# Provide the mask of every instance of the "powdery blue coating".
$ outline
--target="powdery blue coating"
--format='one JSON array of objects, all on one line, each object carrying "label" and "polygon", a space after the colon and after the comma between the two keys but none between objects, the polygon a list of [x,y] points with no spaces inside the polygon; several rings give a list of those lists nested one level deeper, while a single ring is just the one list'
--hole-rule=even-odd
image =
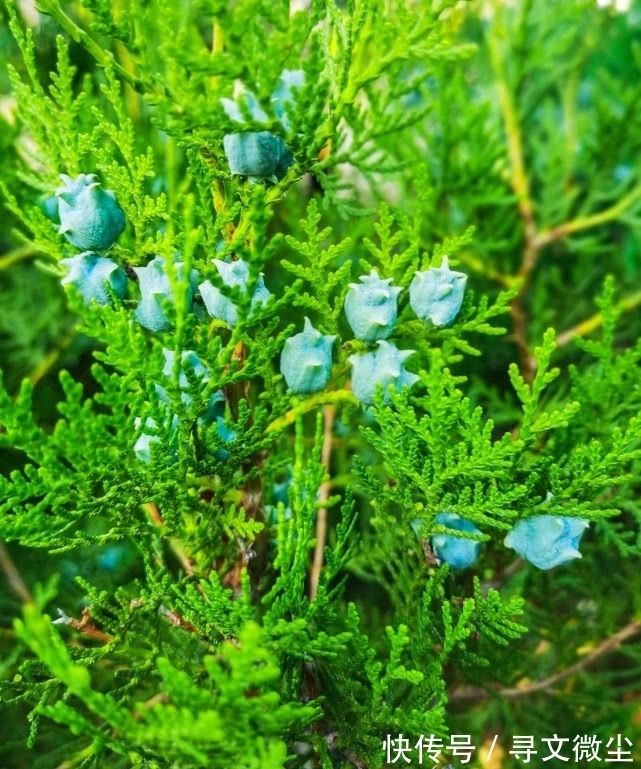
[{"label": "powdery blue coating", "polygon": [[[474,564],[478,557],[481,543],[476,541],[447,534],[437,534],[432,537],[432,546],[437,557],[455,569],[464,569]],[[443,512],[435,517],[436,522],[456,531],[478,535],[482,533],[471,521],[462,518],[455,513]]]},{"label": "powdery blue coating", "polygon": [[406,385],[409,389],[419,380],[419,376],[405,370],[403,364],[406,359],[414,354],[413,350],[398,350],[393,344],[381,339],[378,343],[379,348],[377,351],[360,355],[352,355],[348,359],[352,366],[352,390],[355,397],[362,403],[366,405],[372,405],[377,385],[383,386],[386,404],[391,400],[387,390],[391,384],[398,392]]},{"label": "powdery blue coating", "polygon": [[58,198],[54,195],[48,197],[42,201],[42,208],[46,216],[53,221],[59,222],[59,216],[58,212],[59,202]]},{"label": "powdery blue coating", "polygon": [[208,402],[206,411],[198,419],[199,424],[204,425],[208,425],[224,414],[226,402],[225,396],[222,390],[216,390],[211,396]]},{"label": "powdery blue coating", "polygon": [[[189,393],[189,379],[187,373],[187,368],[192,370],[200,385],[205,386],[210,380],[210,371],[202,362],[196,353],[191,350],[183,350],[182,355],[182,364],[179,376],[179,386],[181,390],[181,399],[188,408],[192,405],[192,398]],[[198,419],[199,424],[208,425],[224,413],[226,400],[222,390],[217,390],[210,396],[206,410]],[[163,368],[163,375],[169,379],[172,375],[175,361],[175,352],[164,347],[162,351],[165,358],[165,364]],[[164,404],[170,404],[170,399],[164,386],[156,384],[155,388],[159,398]]]},{"label": "powdery blue coating", "polygon": [[102,189],[95,174],[80,174],[75,180],[63,174],[60,178],[66,183],[57,189],[55,195],[58,201],[58,213],[60,224],[59,232],[64,235],[71,244],[85,251],[103,251],[109,249],[125,228],[126,223],[124,213],[116,201],[112,191]]},{"label": "powdery blue coating", "polygon": [[[305,76],[303,70],[283,70],[271,95],[271,102],[273,113],[286,131],[290,131],[290,123],[286,113],[288,107],[294,106],[294,90],[302,87],[305,82]],[[254,121],[261,123],[267,123],[269,119],[267,115],[260,105],[255,95],[250,91],[243,91],[235,100],[227,98],[221,98],[221,103],[225,112],[230,119],[240,124],[245,124],[247,121],[245,115],[249,116]]]},{"label": "powdery blue coating", "polygon": [[[265,505],[265,513],[267,525],[271,528],[278,525],[279,519],[279,514],[278,505]],[[284,505],[283,516],[284,522],[289,522],[293,516],[293,512],[290,506]]]},{"label": "powdery blue coating", "polygon": [[[165,270],[165,261],[161,256],[157,256],[144,267],[133,268],[139,279],[141,299],[135,312],[134,316],[140,325],[154,332],[161,332],[171,330],[172,324],[165,312],[162,305],[164,301],[175,302],[169,278]],[[192,304],[195,285],[198,275],[193,269],[189,278],[187,290],[188,296],[188,306]],[[175,266],[176,272],[180,281],[185,281],[184,263],[177,262]]]},{"label": "powdery blue coating", "polygon": [[223,146],[228,162],[231,174],[247,176],[254,183],[265,179],[276,182],[285,176],[287,171],[294,161],[293,155],[283,140],[279,137],[267,131],[245,132],[224,135],[223,140]]},{"label": "powdery blue coating", "polygon": [[323,389],[329,380],[332,366],[332,348],[336,335],[324,335],[312,326],[310,320],[306,316],[303,331],[287,339],[284,345],[280,361],[280,370],[290,390],[296,393],[312,393]]},{"label": "powdery blue coating", "polygon": [[114,262],[107,258],[101,257],[92,252],[85,252],[74,257],[62,259],[60,263],[69,269],[68,274],[60,280],[63,285],[69,284],[75,286],[81,294],[86,304],[90,305],[93,299],[101,305],[109,305],[113,303],[107,287],[110,286],[119,299],[123,299],[127,290],[127,277],[124,271]]},{"label": "powdery blue coating", "polygon": [[415,276],[410,285],[410,305],[415,314],[422,320],[430,320],[436,327],[446,326],[452,323],[461,309],[467,280],[467,276],[463,273],[450,270],[447,257],[443,257],[442,265],[438,268],[431,268],[423,272],[416,272]]},{"label": "powdery blue coating", "polygon": [[[153,444],[160,443],[161,439],[157,433],[158,427],[157,422],[152,418],[147,418],[144,425],[145,429],[151,429],[154,433],[142,433],[134,445],[134,452],[137,458],[147,464],[151,462],[151,448]],[[178,425],[178,418],[174,415],[172,419],[170,430],[170,441],[175,438]],[[142,420],[137,417],[134,422],[136,430],[140,427]],[[176,456],[174,450],[171,453],[172,462],[176,460]]]},{"label": "powdery blue coating", "polygon": [[372,269],[370,276],[360,276],[361,284],[350,283],[350,287],[345,299],[344,308],[348,322],[357,339],[365,341],[374,341],[387,338],[391,335],[397,318],[397,298],[402,289],[391,285],[391,279],[380,279],[376,270]]},{"label": "powdery blue coating", "polygon": [[583,518],[552,515],[537,515],[518,521],[512,530],[504,539],[504,544],[540,569],[547,570],[581,557],[578,549],[580,540],[584,532],[589,526],[589,522]]},{"label": "powdery blue coating", "polygon": [[[201,384],[206,384],[209,379],[209,372],[195,352],[190,350],[184,350],[181,355],[182,363],[179,375],[179,386],[182,392],[181,397],[186,406],[191,406],[192,399],[187,391],[189,388],[189,380],[187,374],[187,368],[192,369],[194,374]],[[163,375],[169,379],[172,377],[175,360],[175,352],[164,347],[162,351],[165,358],[165,364],[162,371]],[[156,390],[161,400],[166,403],[169,403],[169,398],[164,388],[160,385],[156,385]]]},{"label": "powdery blue coating", "polygon": [[273,92],[271,101],[274,113],[281,123],[286,131],[289,132],[291,128],[290,122],[286,110],[294,105],[294,96],[293,89],[298,89],[304,86],[305,80],[305,76],[303,70],[283,70]]},{"label": "powdery blue coating", "polygon": [[[264,123],[268,121],[268,116],[262,109],[255,95],[248,91],[242,94],[239,99],[244,105],[250,117],[255,121]],[[220,100],[224,110],[228,117],[232,120],[239,123],[246,123],[241,105],[232,99],[222,98]]]},{"label": "powdery blue coating", "polygon": [[[231,299],[223,295],[221,291],[208,280],[198,287],[208,313],[212,317],[224,321],[230,326],[235,326],[238,319],[236,306]],[[243,260],[238,260],[234,262],[230,262],[214,259],[214,263],[224,284],[230,287],[238,287],[246,291],[249,278],[249,264]],[[271,294],[265,286],[262,274],[258,278],[256,287],[252,299],[250,307],[254,309],[256,305],[265,303]]]},{"label": "powdery blue coating", "polygon": [[97,559],[97,563],[100,569],[106,571],[113,571],[119,568],[126,559],[130,552],[128,546],[121,544],[115,544],[107,547],[101,552]]},{"label": "powdery blue coating", "polygon": [[[236,432],[230,428],[225,424],[225,420],[221,417],[216,417],[216,431],[218,435],[224,443],[229,444],[236,440]],[[225,449],[217,449],[214,453],[215,458],[222,462],[226,462],[230,458],[230,453]]]},{"label": "powdery blue coating", "polygon": [[[202,383],[206,383],[209,378],[209,372],[195,352],[191,350],[183,350],[181,356],[181,370],[179,376],[179,385],[181,389],[187,389],[189,386],[189,380],[186,369],[190,368],[194,374]],[[164,347],[162,351],[165,358],[165,364],[163,368],[163,374],[169,378],[172,376],[175,363],[175,352]]]}]

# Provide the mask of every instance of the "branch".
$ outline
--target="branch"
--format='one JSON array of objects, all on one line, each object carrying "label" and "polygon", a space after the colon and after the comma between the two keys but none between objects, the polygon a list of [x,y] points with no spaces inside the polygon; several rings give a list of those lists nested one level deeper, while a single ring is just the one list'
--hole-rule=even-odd
[{"label": "branch", "polygon": [[36,255],[40,252],[31,244],[18,247],[0,257],[0,271],[7,269],[12,265]]},{"label": "branch", "polygon": [[[310,601],[314,600],[316,596],[322,567],[327,528],[327,509],[324,505],[317,510],[316,531],[316,543],[312,568],[310,575]],[[329,474],[333,432],[333,425],[336,407],[332,405],[326,405],[323,410],[324,414],[324,428],[321,458],[327,474]],[[318,501],[325,504],[329,498],[331,487],[331,480],[327,479],[319,489]]]},{"label": "branch", "polygon": [[299,401],[293,408],[282,416],[276,419],[267,426],[266,432],[280,431],[295,423],[297,416],[313,410],[320,405],[334,405],[344,401],[346,402],[357,403],[353,395],[346,385],[345,389],[317,393],[304,400]]},{"label": "branch", "polygon": [[[529,349],[527,338],[527,318],[523,305],[523,297],[527,289],[529,278],[538,260],[539,252],[533,206],[527,174],[525,168],[522,137],[517,112],[503,68],[503,63],[495,34],[490,34],[487,39],[492,67],[495,76],[499,102],[507,141],[511,173],[510,184],[517,198],[518,206],[524,229],[524,248],[521,264],[515,277],[521,280],[518,295],[511,301],[511,311],[513,322],[513,338],[518,348],[521,372],[526,381],[531,382],[535,373],[535,364]],[[505,37],[502,27],[497,33]]]},{"label": "branch", "polygon": [[23,603],[33,603],[33,598],[31,594],[9,554],[3,542],[0,541],[0,567],[4,572],[10,587]]},{"label": "branch", "polygon": [[42,13],[52,16],[75,42],[79,44],[89,52],[100,66],[105,67],[111,66],[135,91],[144,94],[144,88],[142,80],[129,72],[119,63],[111,52],[106,50],[83,29],[76,24],[62,9],[56,0],[40,0],[39,9]]},{"label": "branch", "polygon": [[[585,336],[593,331],[602,325],[604,318],[602,312],[598,312],[589,318],[560,334],[557,338],[557,347],[563,346],[569,343],[575,336]],[[641,291],[637,291],[624,299],[618,304],[618,310],[627,311],[635,308],[641,304]]]},{"label": "branch", "polygon": [[535,244],[539,249],[553,242],[578,232],[598,226],[617,219],[629,209],[637,200],[641,199],[641,186],[634,189],[617,203],[609,208],[599,213],[578,218],[573,220],[543,231],[536,237]]},{"label": "branch", "polygon": [[587,656],[567,668],[552,675],[540,681],[529,684],[520,688],[498,688],[492,687],[488,689],[476,686],[464,688],[448,697],[450,702],[464,701],[472,699],[476,700],[493,696],[503,697],[507,699],[514,699],[547,690],[576,673],[588,667],[605,654],[618,648],[620,644],[641,632],[641,620],[636,620],[631,622],[624,628],[605,640]]}]

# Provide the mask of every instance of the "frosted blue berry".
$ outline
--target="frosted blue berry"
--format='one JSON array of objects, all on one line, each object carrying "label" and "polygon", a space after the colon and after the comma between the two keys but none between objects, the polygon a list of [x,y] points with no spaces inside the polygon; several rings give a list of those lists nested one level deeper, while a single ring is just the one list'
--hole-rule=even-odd
[{"label": "frosted blue berry", "polygon": [[397,301],[398,295],[402,289],[391,285],[391,279],[380,279],[376,270],[372,269],[370,276],[360,276],[361,284],[351,283],[345,300],[344,307],[348,322],[357,339],[365,341],[374,341],[387,338],[391,335],[397,318]]},{"label": "frosted blue berry", "polygon": [[[279,522],[279,511],[277,503],[276,505],[265,505],[266,524],[271,528],[277,526]],[[293,512],[291,508],[283,503],[283,520],[285,523],[290,521],[293,516]]]},{"label": "frosted blue berry", "polygon": [[[448,534],[437,534],[432,537],[432,547],[437,557],[455,569],[464,569],[474,564],[478,557],[481,543],[477,541]],[[472,522],[461,517],[454,513],[442,512],[435,517],[436,522],[445,526],[449,529],[466,533],[478,535],[482,533]]]},{"label": "frosted blue berry", "polygon": [[41,206],[46,216],[50,219],[55,222],[59,222],[59,216],[58,212],[59,202],[58,198],[54,194],[42,200]]},{"label": "frosted blue berry", "polygon": [[[168,318],[163,308],[163,301],[175,302],[170,281],[165,269],[165,261],[161,256],[157,256],[144,267],[133,268],[139,279],[141,298],[134,316],[138,323],[149,330],[156,332],[169,331],[172,327],[172,323]],[[193,269],[189,278],[187,290],[188,305],[192,304],[195,285],[198,275]],[[177,262],[175,268],[179,281],[185,281],[185,272],[183,263]]]},{"label": "frosted blue berry", "polygon": [[[151,463],[151,457],[152,445],[161,443],[161,439],[157,422],[152,418],[146,418],[144,424],[144,429],[151,432],[143,432],[139,437],[134,445],[134,453],[139,460],[147,463]],[[171,454],[172,461],[175,461],[176,457],[174,446],[177,437],[178,419],[174,414],[172,419],[169,434],[169,439],[172,445]],[[142,421],[138,416],[134,422],[136,430],[140,428]]]},{"label": "frosted blue berry", "polygon": [[406,359],[414,354],[413,350],[398,350],[393,344],[381,339],[378,343],[378,350],[360,355],[352,355],[348,359],[352,366],[352,390],[356,398],[362,403],[368,405],[372,404],[377,386],[382,385],[386,404],[390,399],[387,387],[392,386],[399,392],[405,385],[410,388],[419,380],[419,376],[405,370],[403,364]]},{"label": "frosted blue berry", "polygon": [[283,140],[279,137],[267,131],[258,132],[243,132],[224,135],[223,140],[223,146],[228,162],[231,174],[246,176],[253,182],[265,180],[276,182],[283,178],[294,161],[293,155]]},{"label": "frosted blue berry", "polygon": [[[198,287],[208,313],[212,317],[224,321],[230,326],[234,327],[238,319],[237,308],[231,299],[224,294],[208,280]],[[230,262],[214,259],[214,263],[224,284],[229,287],[237,287],[246,292],[249,277],[249,264],[243,260]],[[262,273],[258,278],[250,306],[254,309],[257,304],[264,304],[270,296],[269,290],[265,287]]]},{"label": "frosted blue berry", "polygon": [[303,70],[283,70],[272,94],[271,102],[274,113],[284,127],[285,131],[289,132],[291,127],[289,119],[287,115],[287,109],[292,107],[294,103],[294,90],[303,87],[305,82],[305,76]]},{"label": "frosted blue berry", "polygon": [[584,532],[589,526],[589,522],[583,518],[555,515],[536,515],[518,521],[512,530],[504,539],[504,544],[540,569],[547,570],[582,556],[578,549],[580,540]]},{"label": "frosted blue berry", "polygon": [[241,94],[236,102],[232,99],[224,98],[220,99],[222,105],[225,112],[230,119],[234,121],[242,124],[246,122],[243,110],[238,102],[241,102],[247,114],[255,121],[264,123],[268,121],[268,117],[261,107],[256,97],[253,93],[246,91]]},{"label": "frosted blue berry", "polygon": [[283,481],[273,484],[273,499],[275,504],[282,502],[286,507],[289,503],[289,491],[291,488],[293,481],[293,469],[291,465],[288,465],[286,469],[286,474]]},{"label": "frosted blue berry", "polygon": [[[190,350],[184,350],[182,354],[182,363],[179,378],[179,385],[181,392],[181,399],[188,408],[192,406],[192,398],[189,392],[190,386],[187,370],[191,369],[198,383],[204,387],[210,380],[210,371],[202,362],[196,353]],[[199,424],[208,425],[224,413],[226,400],[222,390],[217,390],[209,398],[205,412],[198,417]],[[163,375],[169,379],[172,375],[175,361],[175,352],[164,348],[162,351],[165,358],[165,364],[163,368]],[[155,388],[161,401],[166,404],[170,404],[170,399],[164,387],[156,383]]]},{"label": "frosted blue berry", "polygon": [[[186,369],[191,368],[194,374],[202,383],[206,383],[209,378],[209,372],[195,352],[191,350],[183,350],[181,356],[181,370],[179,376],[179,385],[181,389],[187,389],[189,386],[189,381]],[[172,376],[175,363],[175,352],[164,347],[162,351],[165,358],[165,364],[163,368],[163,373],[167,378]]]},{"label": "frosted blue berry", "polygon": [[439,327],[451,324],[459,312],[463,301],[467,277],[464,273],[450,270],[447,257],[443,257],[442,265],[438,268],[431,268],[422,272],[416,272],[415,276],[410,285],[410,305],[415,314],[422,320],[430,320],[434,325]]},{"label": "frosted blue berry", "polygon": [[68,274],[60,280],[63,285],[69,284],[75,286],[81,294],[86,304],[90,305],[93,299],[101,305],[113,304],[107,287],[110,286],[114,293],[121,299],[125,296],[127,289],[127,277],[124,271],[114,262],[107,258],[101,257],[92,252],[85,252],[74,257],[62,259],[60,263],[68,268]]},{"label": "frosted blue berry", "polygon": [[303,331],[287,339],[284,345],[280,361],[280,370],[289,388],[296,393],[309,393],[321,390],[326,386],[330,376],[332,364],[332,348],[336,335],[324,335],[313,327],[310,321],[306,316]]},{"label": "frosted blue berry", "polygon": [[[187,371],[189,367],[200,384],[205,384],[209,379],[209,372],[195,352],[190,350],[183,350],[181,357],[181,369],[179,375],[179,386],[182,392],[181,397],[186,406],[191,406],[192,399],[188,392],[190,386]],[[165,358],[165,364],[162,371],[163,375],[169,379],[172,377],[175,363],[175,352],[164,347],[162,351]],[[156,385],[156,390],[161,400],[166,403],[170,402],[165,389],[161,385]]]},{"label": "frosted blue berry", "polygon": [[206,410],[198,419],[199,424],[208,425],[214,422],[215,420],[223,415],[225,411],[226,399],[223,391],[219,389],[213,393],[209,399]]},{"label": "frosted blue berry", "polygon": [[[227,426],[223,417],[216,417],[216,432],[219,437],[224,443],[229,444],[233,443],[236,439],[237,436],[235,431]],[[215,450],[214,457],[222,462],[226,462],[230,456],[230,452],[223,448]]]},{"label": "frosted blue berry", "polygon": [[66,183],[55,191],[58,202],[58,213],[60,224],[59,232],[64,235],[71,244],[85,251],[103,251],[109,249],[125,228],[125,217],[112,191],[103,189],[94,174],[80,174],[75,180],[63,174],[60,178]]},{"label": "frosted blue berry", "polygon": [[100,569],[108,572],[116,570],[126,565],[133,555],[131,547],[125,544],[115,544],[107,547],[101,551],[97,558],[97,564]]}]

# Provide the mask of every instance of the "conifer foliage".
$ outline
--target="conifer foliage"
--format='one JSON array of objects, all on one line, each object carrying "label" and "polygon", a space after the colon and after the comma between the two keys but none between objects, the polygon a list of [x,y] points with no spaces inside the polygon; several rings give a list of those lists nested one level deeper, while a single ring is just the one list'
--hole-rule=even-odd
[{"label": "conifer foliage", "polygon": [[[451,763],[482,767],[491,744],[498,767],[517,766],[513,736],[533,736],[532,766],[547,766],[544,738],[567,737],[565,756],[579,762],[578,738],[623,745],[638,762],[641,742],[641,341],[641,91],[638,11],[622,12],[590,1],[314,0],[306,4],[277,0],[42,0],[36,5],[3,0],[0,18],[0,704],[0,766],[42,769],[293,769]],[[467,763],[450,735],[470,735],[473,750]]]}]

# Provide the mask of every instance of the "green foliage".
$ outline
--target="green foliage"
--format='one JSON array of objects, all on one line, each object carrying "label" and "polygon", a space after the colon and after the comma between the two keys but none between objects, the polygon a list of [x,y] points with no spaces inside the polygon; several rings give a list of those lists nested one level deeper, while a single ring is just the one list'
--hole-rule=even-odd
[{"label": "green foliage", "polygon": [[[503,767],[519,765],[510,752],[512,736],[530,734],[539,742],[533,766],[545,766],[543,737],[593,734],[604,743],[621,734],[638,746],[641,612],[641,362],[639,84],[638,13],[620,14],[587,0],[461,3],[450,0],[313,0],[301,11],[282,0],[159,0],[124,2],[42,0],[34,17],[26,4],[6,0],[0,11],[0,566],[8,588],[0,595],[0,764],[15,768],[383,767],[386,741],[469,734],[477,748],[469,766],[483,766],[487,735],[497,735]],[[51,201],[63,175],[95,174],[125,212],[127,227],[106,255],[128,275],[126,298],[99,306],[59,283],[75,250],[60,232]],[[390,344],[413,353],[405,365],[418,379],[411,389],[378,391],[369,409],[352,394],[350,357],[374,351],[376,345],[354,339],[342,308],[350,283],[372,270],[402,289]],[[295,160],[278,181],[254,181],[230,173],[223,137],[241,130],[221,105],[241,87],[254,95],[265,119],[245,103],[243,131],[267,131],[286,143]],[[581,517],[592,524],[580,544],[582,558],[545,572],[514,556],[503,539],[519,521],[537,515]],[[305,315],[324,334],[337,335],[328,387],[303,397],[289,392],[278,365],[285,340],[301,329]],[[444,262],[468,275],[464,304],[451,326],[436,327],[415,318],[407,292],[414,274]],[[134,319],[143,291],[134,271],[162,256],[169,288],[158,300],[172,330],[152,333]],[[476,525],[481,557],[463,572],[440,560],[432,537],[462,535],[436,520],[447,511]],[[210,316],[197,287],[206,280],[238,309],[235,325]],[[247,262],[247,289],[224,284],[213,259]],[[304,73],[279,115],[283,71]],[[263,279],[271,297],[251,304]]]}]

